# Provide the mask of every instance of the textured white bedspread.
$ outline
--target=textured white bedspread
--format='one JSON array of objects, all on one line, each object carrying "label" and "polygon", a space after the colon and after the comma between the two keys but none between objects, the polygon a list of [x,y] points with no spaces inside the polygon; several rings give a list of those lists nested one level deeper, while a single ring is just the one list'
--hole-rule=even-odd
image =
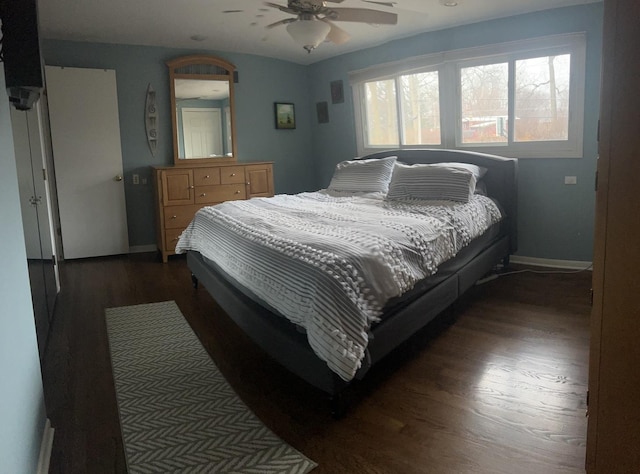
[{"label": "textured white bedspread", "polygon": [[370,324],[378,319],[387,300],[411,289],[416,282],[436,272],[438,265],[452,257],[463,247],[501,218],[499,208],[488,198],[476,194],[468,203],[421,201],[386,201],[378,195],[340,196],[320,191],[293,195],[277,195],[271,198],[256,198],[246,201],[232,201],[201,209],[181,236],[176,248],[177,253],[193,250],[214,261],[224,271],[290,320],[305,328],[310,345],[318,356],[343,379],[351,380],[360,366],[366,349]]}]

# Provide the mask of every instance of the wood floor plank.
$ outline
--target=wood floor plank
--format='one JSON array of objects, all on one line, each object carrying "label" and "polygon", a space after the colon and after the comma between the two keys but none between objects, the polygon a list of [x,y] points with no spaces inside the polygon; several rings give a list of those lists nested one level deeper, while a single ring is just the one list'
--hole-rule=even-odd
[{"label": "wood floor plank", "polygon": [[589,333],[589,303],[590,273],[566,274],[518,273],[473,288],[451,313],[452,320],[439,320],[387,357],[347,394],[353,404],[344,419],[332,420],[325,396],[285,370],[265,354],[229,319],[204,289],[193,289],[184,258],[174,257],[165,265],[153,253],[65,262],[62,266],[62,288],[43,364],[46,406],[55,431],[50,473],[126,473],[104,316],[104,308],[174,299],[218,367],[248,406],[280,437],[320,464],[314,473],[555,473],[584,472],[586,425],[585,413]]}]

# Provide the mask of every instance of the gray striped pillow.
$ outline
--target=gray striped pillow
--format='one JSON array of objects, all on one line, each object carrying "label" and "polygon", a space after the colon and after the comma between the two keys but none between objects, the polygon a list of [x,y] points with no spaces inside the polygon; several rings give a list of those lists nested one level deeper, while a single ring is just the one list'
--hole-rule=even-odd
[{"label": "gray striped pillow", "polygon": [[456,167],[447,167],[439,165],[420,164],[410,165],[396,163],[394,169],[387,196],[389,200],[408,199],[433,200],[446,200],[462,202],[468,202],[475,190],[476,179],[473,173],[469,170]]},{"label": "gray striped pillow", "polygon": [[460,162],[442,162],[438,163],[433,163],[434,166],[440,166],[465,169],[473,173],[478,182],[486,173],[488,171],[487,168],[481,167],[473,164]]},{"label": "gray striped pillow", "polygon": [[387,193],[397,156],[391,156],[379,159],[353,160],[345,161],[338,163],[328,189],[336,191],[349,192],[378,192]]}]

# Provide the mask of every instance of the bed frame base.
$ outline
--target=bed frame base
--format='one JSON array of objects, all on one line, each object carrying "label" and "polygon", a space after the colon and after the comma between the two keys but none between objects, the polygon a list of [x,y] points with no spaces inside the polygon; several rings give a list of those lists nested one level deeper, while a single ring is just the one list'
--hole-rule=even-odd
[{"label": "bed frame base", "polygon": [[[202,284],[225,312],[261,347],[282,365],[314,386],[329,394],[332,411],[339,415],[344,403],[340,393],[350,384],[329,369],[325,362],[318,358],[308,344],[306,334],[280,315],[276,315],[249,298],[231,284],[196,252],[187,252],[187,263],[193,274],[194,285]],[[450,276],[429,291],[372,328],[370,332],[370,341],[361,367],[356,374],[356,379],[362,379],[373,365],[452,305],[458,298],[498,263],[502,261],[508,251],[508,238],[503,237],[491,245],[469,262],[459,271]]]}]

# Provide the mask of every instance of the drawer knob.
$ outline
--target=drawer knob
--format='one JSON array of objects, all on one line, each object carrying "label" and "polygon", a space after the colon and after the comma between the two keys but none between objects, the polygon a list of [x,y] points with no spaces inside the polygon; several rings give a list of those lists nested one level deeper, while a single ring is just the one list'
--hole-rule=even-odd
[{"label": "drawer knob", "polygon": [[210,178],[210,175],[204,175],[206,176],[203,178],[208,179]]},{"label": "drawer knob", "polygon": [[194,185],[191,185],[187,188],[190,189],[194,189]]},{"label": "drawer knob", "polygon": [[230,173],[232,174],[229,176],[233,177],[237,175],[235,173]]},{"label": "drawer knob", "polygon": [[239,194],[242,192],[240,190],[236,190],[235,193],[235,194]]},{"label": "drawer knob", "polygon": [[201,193],[200,195],[201,197],[205,197],[206,195],[206,193]]},{"label": "drawer knob", "polygon": [[172,215],[171,218],[171,219],[175,219],[178,217],[176,215]]},{"label": "drawer knob", "polygon": [[246,184],[248,187],[251,183],[250,182],[246,182]]}]

